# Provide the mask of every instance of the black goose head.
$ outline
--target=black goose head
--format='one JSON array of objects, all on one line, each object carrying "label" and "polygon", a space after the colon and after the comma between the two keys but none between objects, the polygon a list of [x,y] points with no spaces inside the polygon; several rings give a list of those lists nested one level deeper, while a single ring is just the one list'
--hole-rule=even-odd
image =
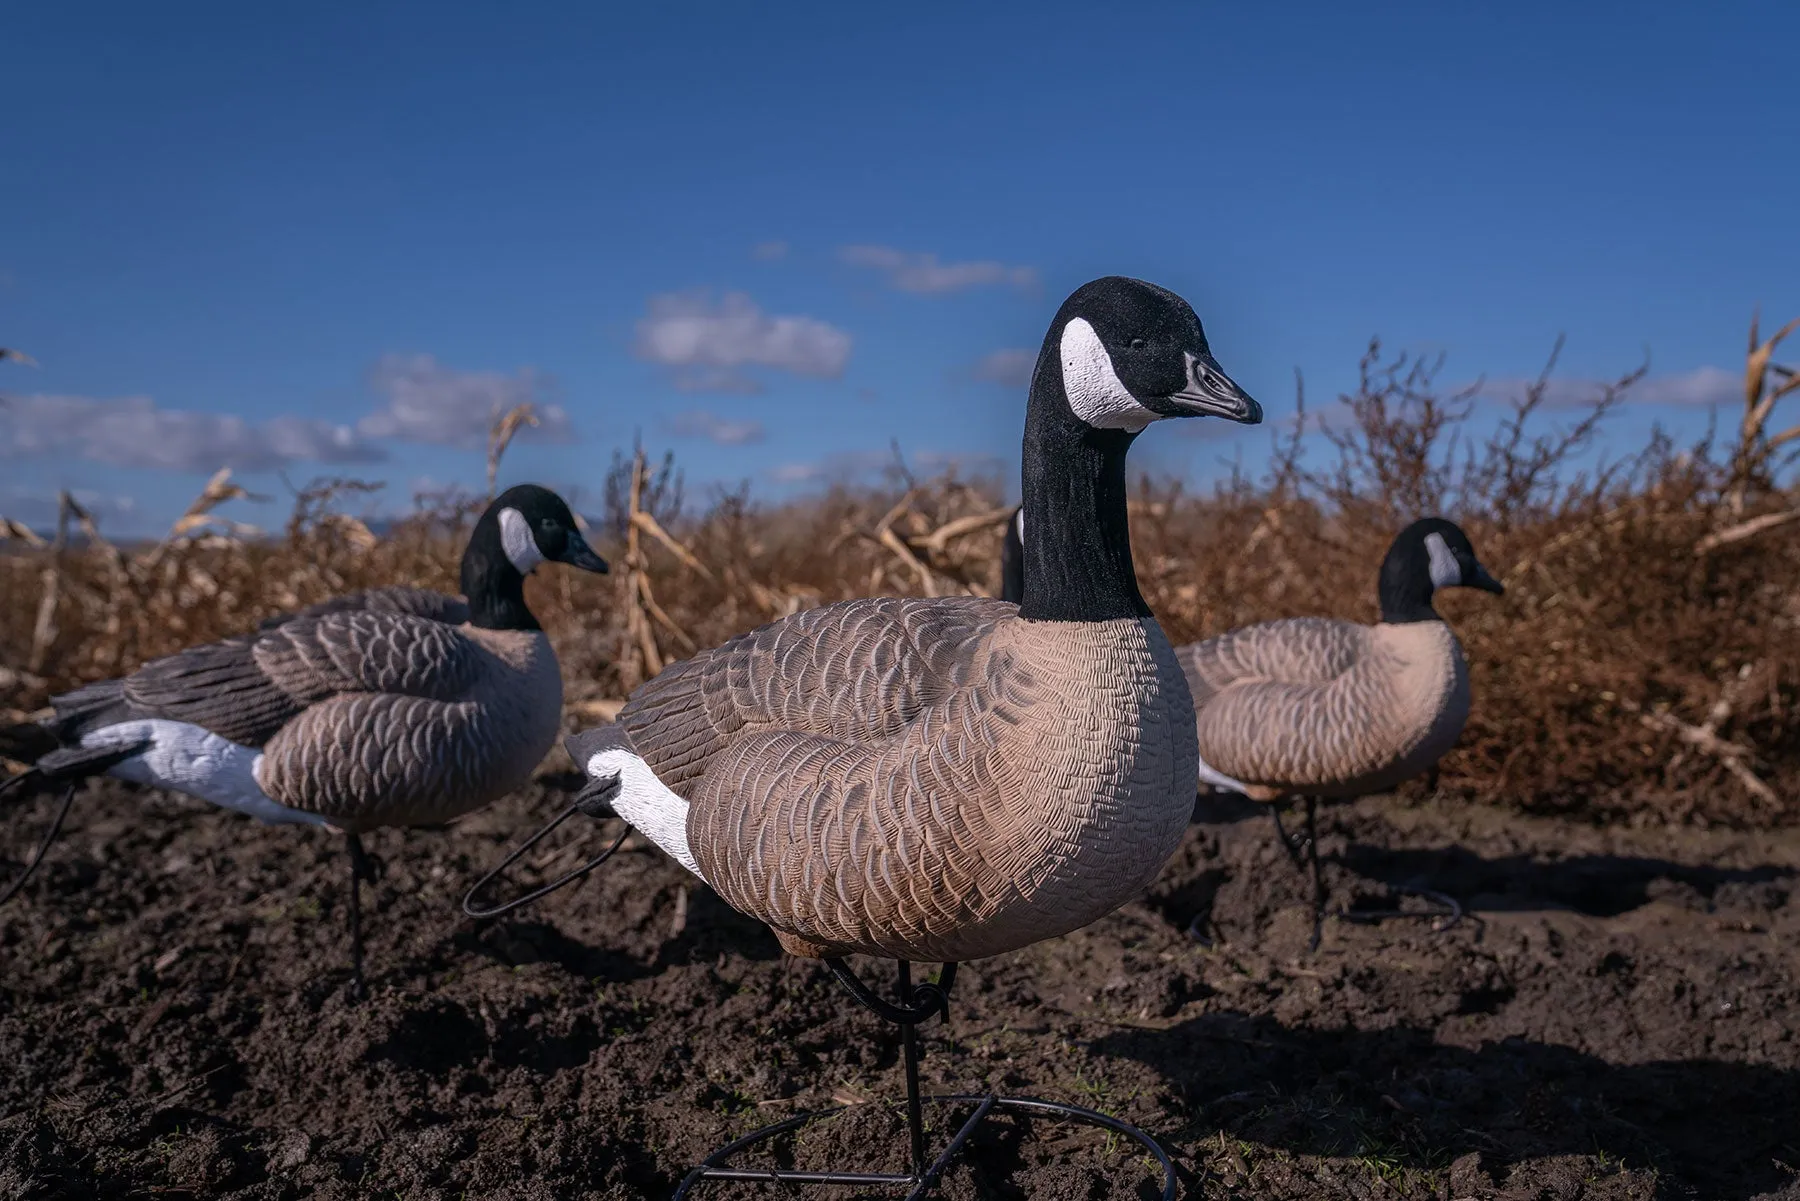
[{"label": "black goose head", "polygon": [[523,600],[523,579],[542,562],[559,562],[590,572],[606,573],[609,565],[589,547],[566,503],[554,491],[530,484],[513,486],[490,503],[473,529],[461,566],[461,587],[471,607],[473,624],[489,629],[539,629]]},{"label": "black goose head", "polygon": [[1152,423],[1165,418],[1215,416],[1247,424],[1261,421],[1261,407],[1226,375],[1213,356],[1197,315],[1184,299],[1161,287],[1126,277],[1105,277],[1084,285],[1069,296],[1052,321],[1034,370],[1023,442],[1020,614],[1032,620],[1097,621],[1150,616],[1135,583],[1126,517],[1125,456],[1134,438]]},{"label": "black goose head", "polygon": [[1155,420],[1176,417],[1216,416],[1247,424],[1259,423],[1261,407],[1226,374],[1213,356],[1198,316],[1183,298],[1159,286],[1126,277],[1104,277],[1082,286],[1070,295],[1056,315],[1036,370],[1055,369],[1067,407],[1078,421],[1093,428],[1139,432]]},{"label": "black goose head", "polygon": [[1380,568],[1378,588],[1382,620],[1391,623],[1439,620],[1431,602],[1435,590],[1451,587],[1471,587],[1502,595],[1505,587],[1487,571],[1478,560],[1470,540],[1458,525],[1439,516],[1417,520],[1398,533]]}]

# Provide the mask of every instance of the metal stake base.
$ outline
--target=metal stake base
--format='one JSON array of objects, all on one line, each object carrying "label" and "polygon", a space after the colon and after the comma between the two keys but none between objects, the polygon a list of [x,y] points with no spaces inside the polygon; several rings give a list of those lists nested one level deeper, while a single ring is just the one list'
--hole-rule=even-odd
[{"label": "metal stake base", "polygon": [[[939,983],[922,985],[923,1003],[915,1003],[908,962],[899,963],[899,1005],[890,1004],[874,996],[841,960],[826,961],[834,974],[861,1003],[902,1027],[902,1047],[907,1089],[907,1120],[912,1168],[909,1172],[809,1171],[731,1166],[730,1160],[738,1154],[803,1127],[842,1114],[850,1107],[839,1107],[797,1116],[754,1130],[710,1154],[681,1181],[672,1201],[684,1201],[698,1185],[710,1180],[753,1182],[786,1185],[855,1185],[905,1188],[905,1201],[923,1201],[963,1151],[974,1132],[997,1111],[1021,1113],[1043,1120],[1076,1122],[1104,1129],[1140,1143],[1162,1168],[1162,1201],[1174,1201],[1177,1187],[1174,1167],[1166,1152],[1152,1137],[1128,1123],[1081,1107],[1028,1098],[966,1094],[920,1097],[918,1067],[920,1056],[915,1027],[932,1016],[945,1013],[955,964],[945,964]],[[927,1163],[923,1110],[924,1103],[972,1107],[942,1151]]]}]

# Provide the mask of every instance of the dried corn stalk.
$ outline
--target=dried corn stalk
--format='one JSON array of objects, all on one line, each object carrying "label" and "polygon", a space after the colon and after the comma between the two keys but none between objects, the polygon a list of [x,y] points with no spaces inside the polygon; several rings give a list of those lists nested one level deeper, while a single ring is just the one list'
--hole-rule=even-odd
[{"label": "dried corn stalk", "polygon": [[502,457],[520,428],[524,426],[537,427],[539,423],[533,403],[525,402],[515,406],[495,421],[489,432],[486,467],[487,473],[487,499],[491,502],[496,494],[497,475]]}]

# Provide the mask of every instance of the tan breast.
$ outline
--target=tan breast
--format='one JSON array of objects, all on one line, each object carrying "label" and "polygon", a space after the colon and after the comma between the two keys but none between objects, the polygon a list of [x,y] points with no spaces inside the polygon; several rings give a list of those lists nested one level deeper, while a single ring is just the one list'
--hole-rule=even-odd
[{"label": "tan breast", "polygon": [[328,817],[337,826],[354,830],[441,822],[479,808],[524,785],[553,744],[561,724],[562,682],[554,652],[542,631],[496,631],[463,626],[477,663],[469,685],[455,701],[371,692],[342,694],[310,707],[268,742],[258,775],[265,792],[280,803]]},{"label": "tan breast", "polygon": [[1389,788],[1426,770],[1455,745],[1470,714],[1471,692],[1467,663],[1458,639],[1446,622],[1432,621],[1373,626],[1372,642],[1384,650],[1393,666],[1390,685],[1395,699],[1396,760],[1368,782],[1368,792]]},{"label": "tan breast", "polygon": [[706,879],[734,906],[771,924],[790,946],[821,954],[869,953],[925,961],[962,960],[1001,953],[1087,925],[1143,891],[1173,851],[1191,814],[1197,755],[1188,689],[1172,649],[1154,620],[1095,623],[1025,622],[1009,615],[998,621],[971,660],[968,683],[924,709],[896,735],[866,740],[781,732],[760,733],[741,739],[715,757],[690,795],[689,840]]}]

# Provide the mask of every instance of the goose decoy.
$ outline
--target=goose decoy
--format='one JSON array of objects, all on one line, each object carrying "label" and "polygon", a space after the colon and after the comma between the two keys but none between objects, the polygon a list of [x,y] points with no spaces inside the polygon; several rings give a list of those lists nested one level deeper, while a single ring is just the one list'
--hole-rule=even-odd
[{"label": "goose decoy", "polygon": [[[613,723],[572,735],[564,743],[589,780],[577,802],[591,815],[616,814],[712,887],[729,905],[769,925],[789,954],[822,959],[859,1001],[903,1026],[914,1173],[885,1179],[926,1187],[950,1160],[924,1164],[912,1025],[941,1010],[958,961],[1001,954],[1088,925],[1142,892],[1175,848],[1191,815],[1198,765],[1188,686],[1174,651],[1137,589],[1126,520],[1126,453],[1136,436],[1155,420],[1209,415],[1255,424],[1262,412],[1214,360],[1197,316],[1180,296],[1144,282],[1112,276],[1083,285],[1062,304],[1043,345],[1030,389],[1023,441],[1025,591],[1019,605],[979,597],[853,599],[788,616],[672,666],[634,691]],[[900,1005],[877,998],[842,962],[852,953],[900,960]],[[940,981],[913,993],[908,963],[942,962]],[[714,1163],[744,1143],[717,1154],[682,1186],[731,1170]],[[1006,1099],[986,1098],[974,1122]]]},{"label": "goose decoy", "polygon": [[[1311,872],[1314,893],[1312,947],[1320,940],[1324,893],[1317,852],[1316,812],[1319,799],[1343,799],[1387,790],[1436,767],[1437,761],[1456,743],[1471,706],[1468,672],[1458,639],[1430,604],[1436,588],[1466,586],[1501,594],[1504,587],[1481,566],[1465,533],[1448,519],[1426,518],[1401,531],[1384,559],[1379,578],[1380,623],[1375,625],[1306,617],[1260,623],[1178,650],[1193,695],[1201,760],[1198,774],[1205,785],[1269,805],[1280,843],[1297,867]],[[1023,584],[1017,512],[1002,549],[1002,597],[1014,600]],[[1280,804],[1291,798],[1305,801],[1306,831],[1297,843],[1282,826]],[[1462,912],[1454,899],[1422,889],[1405,889],[1438,902],[1437,912],[1454,922]],[[1358,919],[1399,916],[1399,911],[1363,911]]]},{"label": "goose decoy", "polygon": [[263,622],[257,630],[149,662],[127,677],[94,683],[52,699],[53,715],[42,723],[0,730],[0,753],[33,765],[7,787],[33,775],[65,786],[60,812],[29,866],[0,901],[16,893],[56,835],[79,780],[99,773],[182,793],[273,823],[320,825],[345,834],[352,867],[349,897],[354,993],[363,991],[359,883],[372,875],[359,835],[377,827],[439,824],[478,808],[524,785],[561,730],[562,682],[554,651],[523,599],[524,577],[545,560],[603,573],[607,563],[588,546],[565,502],[545,488],[522,484],[494,499],[474,526],[460,566],[464,599],[413,588],[378,589],[344,596]]},{"label": "goose decoy", "polygon": [[[1465,532],[1449,520],[1430,516],[1401,530],[1381,564],[1378,580],[1380,622],[1372,625],[1310,616],[1258,623],[1179,650],[1195,706],[1202,781],[1270,806],[1283,847],[1300,866],[1298,848],[1281,827],[1279,803],[1292,797],[1305,800],[1305,845],[1313,882],[1313,947],[1319,942],[1324,896],[1317,851],[1316,810],[1320,799],[1344,799],[1384,791],[1431,769],[1458,739],[1471,707],[1468,668],[1457,636],[1431,605],[1436,589],[1466,586],[1500,594],[1504,587],[1481,565]],[[1461,912],[1453,901],[1431,894],[1454,919]]]}]

